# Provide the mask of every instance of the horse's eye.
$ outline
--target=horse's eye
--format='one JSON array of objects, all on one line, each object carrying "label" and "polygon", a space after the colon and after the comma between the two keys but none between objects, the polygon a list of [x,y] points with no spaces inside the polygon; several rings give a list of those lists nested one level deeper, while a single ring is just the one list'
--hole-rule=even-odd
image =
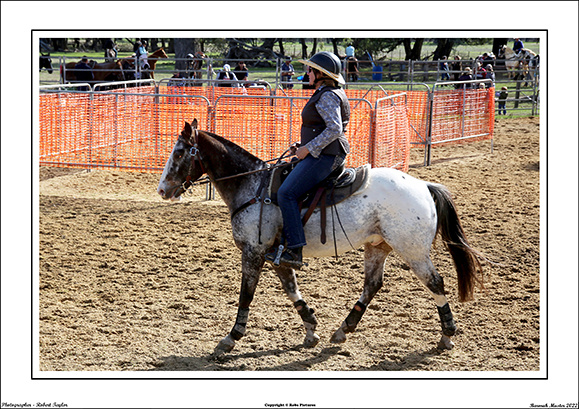
[{"label": "horse's eye", "polygon": [[178,150],[176,150],[174,154],[174,158],[177,160],[179,160],[183,157],[184,153],[184,150],[180,149]]}]

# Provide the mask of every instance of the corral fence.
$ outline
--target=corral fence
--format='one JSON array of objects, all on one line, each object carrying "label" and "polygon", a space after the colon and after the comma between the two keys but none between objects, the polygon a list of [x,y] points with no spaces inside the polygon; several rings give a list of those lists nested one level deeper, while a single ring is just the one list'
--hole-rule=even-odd
[{"label": "corral fence", "polygon": [[[435,83],[456,81],[467,67],[471,68],[474,79],[488,79],[492,74],[480,70],[476,57],[458,61],[452,60],[420,61],[410,60],[384,60],[378,61],[358,60],[360,70],[355,81],[351,81],[352,77],[348,75],[346,61],[343,62],[343,75],[347,82],[345,88],[370,85],[375,82],[390,83],[424,83],[432,87]],[[272,85],[272,88],[302,87],[301,79],[305,70],[299,63],[293,62],[296,73],[291,82],[282,81],[282,59],[267,59],[253,60],[249,59],[229,60],[218,58],[203,58],[203,65],[197,69],[191,68],[189,59],[168,58],[159,61],[155,74],[158,78],[171,76],[179,72],[179,76],[186,79],[196,77],[205,86],[218,86],[217,74],[225,63],[230,64],[233,72],[237,62],[244,62],[249,69],[251,84],[263,80]],[[506,101],[506,111],[511,115],[539,115],[540,81],[539,63],[530,64],[524,68],[509,71],[506,66],[507,59],[493,59],[492,64],[493,68],[492,81],[496,91],[495,100],[504,86],[508,88],[508,95]],[[61,83],[66,77],[66,62],[78,62],[79,58],[53,56],[54,73],[49,76],[49,80],[42,80],[41,84]],[[124,71],[128,75],[148,74],[140,73],[134,68]],[[444,72],[441,68],[443,61],[448,64],[449,70]],[[104,58],[92,58],[98,62],[105,62]],[[59,74],[59,65],[64,71],[64,75]],[[173,68],[179,65],[187,67],[182,69]],[[67,70],[74,73],[80,70],[70,69]]]},{"label": "corral fence", "polygon": [[[314,90],[276,89],[266,84],[255,87],[224,88],[201,85],[189,80],[188,87],[165,80],[157,82],[148,80],[97,85],[83,84],[47,86],[40,87],[39,120],[39,165],[92,169],[98,168],[157,173],[161,172],[185,121],[198,120],[201,128],[224,136],[264,160],[278,157],[292,143],[300,140],[301,111]],[[388,84],[380,84],[373,90],[346,89],[351,107],[351,116],[347,134],[352,149],[346,165],[354,167],[369,163],[376,167],[392,167],[408,171],[410,147],[424,147],[426,165],[431,163],[431,147],[444,143],[456,143],[474,140],[492,140],[494,120],[494,89],[474,87],[482,81],[468,81],[458,90],[420,84],[408,85],[406,90],[388,89]]]}]

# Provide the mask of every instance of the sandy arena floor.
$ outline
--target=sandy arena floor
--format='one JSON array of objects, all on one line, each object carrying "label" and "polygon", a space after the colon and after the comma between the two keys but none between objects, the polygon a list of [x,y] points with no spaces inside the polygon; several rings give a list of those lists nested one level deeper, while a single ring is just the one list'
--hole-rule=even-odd
[{"label": "sandy arena floor", "polygon": [[[342,345],[329,344],[329,339],[359,297],[363,282],[362,251],[351,251],[337,261],[332,258],[313,260],[298,276],[301,292],[318,317],[321,342],[313,349],[301,348],[304,333],[301,320],[284,294],[276,275],[266,266],[251,308],[247,334],[231,353],[217,360],[210,354],[235,321],[240,283],[240,252],[233,244],[227,210],[221,201],[204,202],[204,188],[199,188],[196,196],[176,204],[162,201],[155,192],[159,175],[112,171],[87,171],[41,168],[39,245],[40,249],[39,308],[40,370],[45,371],[519,371],[539,371],[540,342],[539,207],[539,118],[497,121],[492,155],[489,142],[435,148],[431,167],[411,166],[410,175],[449,186],[471,244],[502,265],[485,265],[486,291],[477,290],[475,301],[462,304],[457,301],[456,276],[450,257],[438,243],[433,250],[433,260],[444,279],[458,327],[454,350],[441,352],[435,348],[440,336],[440,324],[432,297],[399,257],[392,255],[386,262],[385,285],[373,301],[354,334]],[[422,161],[422,151],[414,150],[411,163],[418,164]]]}]

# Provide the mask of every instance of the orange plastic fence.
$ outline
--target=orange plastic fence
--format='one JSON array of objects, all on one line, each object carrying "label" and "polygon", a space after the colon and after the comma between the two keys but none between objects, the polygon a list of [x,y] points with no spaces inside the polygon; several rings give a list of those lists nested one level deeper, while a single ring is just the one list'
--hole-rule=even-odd
[{"label": "orange plastic fence", "polygon": [[[282,154],[290,144],[300,140],[301,112],[313,90],[277,90],[277,97],[270,97],[270,90],[254,88],[184,87],[160,86],[157,94],[152,86],[98,93],[40,93],[40,164],[46,166],[89,168],[112,168],[145,172],[161,172],[185,121],[198,120],[202,128],[226,137],[264,160],[275,158]],[[395,167],[404,171],[408,169],[409,146],[411,142],[423,142],[428,128],[428,91],[405,91],[403,96],[390,97],[400,91],[380,91],[346,90],[351,106],[351,117],[347,132],[351,148],[347,166],[356,166],[371,162],[375,166]],[[454,140],[458,133],[485,138],[491,136],[494,119],[494,99],[491,90],[439,91],[434,96],[432,127],[433,141]]]},{"label": "orange plastic fence", "polygon": [[434,147],[440,144],[459,143],[466,139],[473,141],[492,139],[494,128],[494,88],[484,89],[436,90],[433,94],[431,126],[431,139]]}]

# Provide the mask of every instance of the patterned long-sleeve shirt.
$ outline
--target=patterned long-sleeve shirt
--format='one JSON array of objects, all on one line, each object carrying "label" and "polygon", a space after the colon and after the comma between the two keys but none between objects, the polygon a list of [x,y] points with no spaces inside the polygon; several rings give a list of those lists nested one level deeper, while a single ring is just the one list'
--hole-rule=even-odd
[{"label": "patterned long-sleeve shirt", "polygon": [[342,126],[341,105],[340,98],[332,92],[325,92],[322,95],[316,105],[316,109],[325,122],[326,128],[320,134],[305,145],[308,149],[310,154],[316,158],[320,155],[322,150],[333,141],[338,139],[343,132]]}]

